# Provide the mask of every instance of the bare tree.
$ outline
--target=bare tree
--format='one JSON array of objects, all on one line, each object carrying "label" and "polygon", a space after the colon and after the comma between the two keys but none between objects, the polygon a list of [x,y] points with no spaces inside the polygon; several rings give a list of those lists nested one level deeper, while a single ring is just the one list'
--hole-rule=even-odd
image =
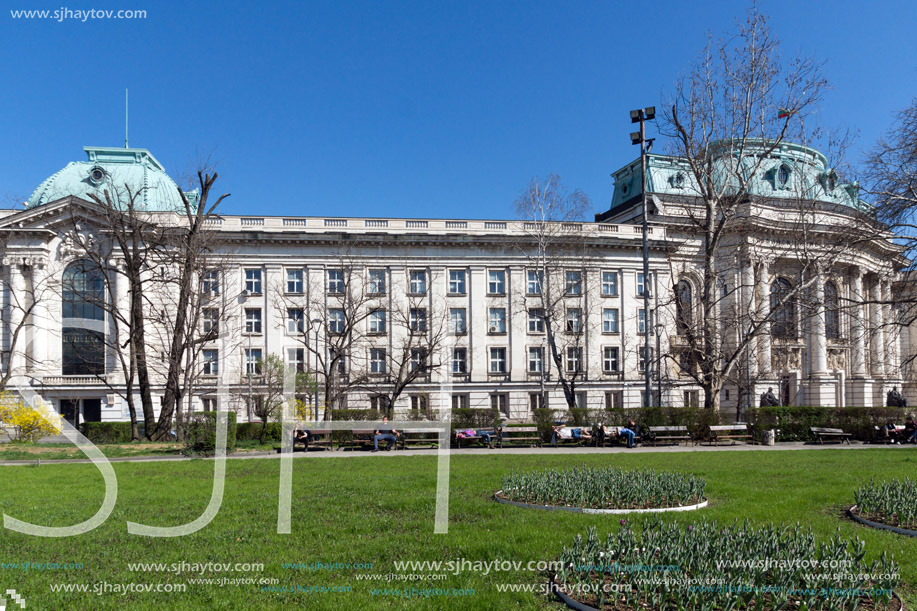
[{"label": "bare tree", "polygon": [[[517,305],[522,315],[534,319],[544,332],[547,352],[544,359],[553,363],[557,385],[562,389],[568,408],[576,408],[576,390],[585,370],[585,354],[583,344],[589,321],[589,310],[586,306],[587,282],[583,244],[574,231],[592,205],[587,195],[578,189],[568,193],[557,175],[553,174],[542,180],[533,179],[516,201],[515,205],[518,218],[523,222],[523,236],[513,244],[527,261],[528,286],[523,299]],[[543,366],[542,404],[547,405],[547,387],[544,383],[545,362]]]},{"label": "bare tree", "polygon": [[[284,359],[280,355],[270,354],[266,358],[255,363],[257,385],[252,396],[248,396],[243,383],[236,387],[236,394],[240,396],[244,394],[251,403],[252,412],[262,424],[258,442],[263,443],[268,422],[279,422],[285,397],[285,383],[287,370],[291,365],[284,363]],[[311,389],[312,383],[309,375],[302,371],[294,371],[293,376],[293,391],[295,395],[301,395]],[[242,382],[248,381],[246,376]]]},{"label": "bare tree", "polygon": [[[741,335],[729,342],[723,335],[724,309],[738,301],[738,292],[752,289],[729,281],[739,245],[735,240],[736,231],[749,222],[750,185],[762,180],[774,154],[788,138],[806,142],[804,119],[816,109],[827,86],[820,63],[803,56],[783,65],[779,56],[779,42],[772,33],[766,17],[753,5],[735,35],[721,42],[710,41],[694,66],[679,80],[665,110],[663,127],[675,154],[684,163],[691,192],[679,208],[686,234],[699,244],[699,258],[697,306],[690,324],[683,327],[689,371],[703,390],[705,407],[719,410],[721,390],[752,339],[769,329],[771,311],[746,313]],[[811,276],[779,298],[789,304],[810,286]],[[816,217],[800,214],[796,216],[814,231],[819,227]],[[798,245],[814,256],[809,260],[814,263],[815,246]],[[723,253],[730,247],[734,249],[731,264]]]}]

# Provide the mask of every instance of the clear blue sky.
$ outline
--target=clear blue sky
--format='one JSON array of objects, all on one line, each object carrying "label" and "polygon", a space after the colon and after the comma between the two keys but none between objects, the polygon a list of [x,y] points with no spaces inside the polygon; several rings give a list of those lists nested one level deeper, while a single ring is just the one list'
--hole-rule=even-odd
[{"label": "clear blue sky", "polygon": [[[224,213],[485,218],[513,218],[513,200],[533,176],[557,172],[568,186],[585,190],[599,212],[607,208],[613,186],[609,174],[637,155],[628,138],[630,109],[654,104],[705,43],[706,32],[728,33],[746,6],[736,1],[556,2],[152,2],[148,0],[69,0],[55,4],[10,0],[0,15],[4,93],[1,99],[3,145],[0,149],[0,194],[25,198],[40,181],[70,161],[84,158],[81,146],[123,146],[123,88],[130,88],[130,144],[150,149],[172,174],[188,170],[204,152],[219,162],[220,190],[232,192]],[[867,148],[917,93],[917,3],[839,0],[806,2],[770,0],[763,5],[787,56],[802,52],[825,60],[833,88],[822,110],[825,124],[859,129],[858,148]],[[146,9],[147,19],[70,21],[14,20],[7,9],[61,8]]]}]

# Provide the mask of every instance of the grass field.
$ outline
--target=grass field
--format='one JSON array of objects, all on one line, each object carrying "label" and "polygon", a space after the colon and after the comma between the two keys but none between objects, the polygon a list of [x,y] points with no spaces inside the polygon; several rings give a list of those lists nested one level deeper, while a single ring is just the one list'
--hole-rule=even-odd
[{"label": "grass field", "polygon": [[[910,607],[917,603],[917,540],[866,528],[842,518],[859,484],[868,479],[914,476],[917,453],[908,449],[862,450],[772,451],[579,455],[465,455],[452,457],[449,534],[433,535],[436,456],[297,457],[294,463],[292,535],[276,535],[279,460],[256,459],[227,462],[227,487],[221,511],[207,527],[192,535],[168,539],[128,535],[126,520],[165,527],[192,521],[202,512],[210,497],[214,462],[200,460],[171,463],[115,463],[120,490],[115,510],[104,525],[85,535],[59,539],[37,538],[5,530],[0,535],[0,587],[16,589],[33,609],[277,609],[291,605],[322,609],[433,608],[478,609],[505,608],[538,609],[561,608],[545,594],[498,592],[498,585],[543,583],[544,575],[536,571],[460,571],[442,578],[408,582],[386,581],[386,575],[424,572],[396,569],[395,560],[553,561],[565,544],[594,524],[601,535],[619,527],[619,518],[526,510],[495,503],[491,496],[508,470],[577,465],[643,467],[681,470],[707,478],[708,509],[664,518],[688,522],[705,518],[725,521],[747,518],[755,523],[802,521],[823,537],[837,530],[867,541],[867,559],[887,550],[901,564],[904,596]],[[3,466],[0,509],[11,516],[42,525],[63,526],[85,520],[96,512],[103,497],[102,477],[92,465]],[[177,570],[131,571],[128,563],[209,563],[264,563],[263,571],[193,573]],[[183,593],[131,592],[121,596],[115,584],[188,584]],[[275,586],[187,583],[199,579],[277,579]],[[82,563],[82,569],[46,570],[10,567],[9,563]],[[275,587],[352,587],[350,592],[269,592]],[[283,563],[372,564],[369,568],[284,568]],[[454,595],[409,596],[411,589],[465,590]],[[51,592],[61,584],[87,584],[89,593]]]},{"label": "grass field", "polygon": [[[2,443],[0,447],[0,461],[21,461],[79,459],[86,458],[79,448],[69,443]],[[97,444],[98,448],[109,458],[145,456],[181,456],[183,444],[175,442],[144,442],[140,443]],[[256,440],[245,440],[236,444],[235,454],[259,451],[272,451],[279,447],[279,442],[268,442],[260,445]]]}]

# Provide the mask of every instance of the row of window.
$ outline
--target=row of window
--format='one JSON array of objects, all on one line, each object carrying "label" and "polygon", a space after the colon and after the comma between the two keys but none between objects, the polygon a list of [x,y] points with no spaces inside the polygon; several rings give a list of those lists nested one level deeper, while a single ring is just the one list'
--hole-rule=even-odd
[{"label": "row of window", "polygon": [[[369,269],[367,290],[369,294],[382,295],[387,293],[386,269]],[[448,270],[448,294],[453,295],[463,295],[467,293],[467,270]],[[409,293],[413,295],[425,295],[428,289],[428,276],[426,270],[408,270]],[[263,294],[262,268],[246,268],[244,272],[244,289],[249,294]],[[487,292],[491,295],[506,295],[506,270],[499,270],[488,270]],[[345,272],[340,269],[331,269],[326,272],[327,278],[326,290],[328,294],[344,294],[346,287]],[[302,269],[286,269],[286,294],[302,294],[304,290],[304,273]],[[611,297],[619,295],[619,272],[603,271],[601,275],[601,295]],[[569,295],[581,295],[583,291],[583,272],[577,270],[565,271],[565,292]],[[526,294],[531,295],[540,295],[542,291],[543,272],[535,270],[526,270]],[[202,277],[202,290],[205,294],[214,295],[219,294],[219,271],[210,269]],[[642,297],[644,289],[644,274],[638,271],[636,279],[636,294]]]},{"label": "row of window", "polygon": [[[505,334],[507,330],[507,308],[488,308],[488,333],[493,334]],[[286,308],[286,329],[288,334],[297,334],[306,332],[305,311],[301,308]],[[456,335],[467,335],[467,308],[449,308],[449,333]],[[250,334],[262,334],[262,308],[244,308],[244,332]],[[368,333],[373,334],[385,334],[388,330],[388,318],[386,310],[378,309],[370,312],[368,318]],[[328,333],[342,334],[347,331],[346,310],[331,308],[328,315]],[[581,333],[584,329],[583,311],[579,308],[567,308],[564,329],[569,333]],[[420,333],[427,332],[427,310],[423,308],[412,308],[409,312],[408,326],[410,331]],[[602,333],[615,334],[620,332],[618,308],[604,308],[602,312]],[[528,312],[528,333],[545,333],[545,316],[543,308],[530,308]],[[219,310],[212,308],[202,310],[203,333],[217,334],[219,326]],[[645,312],[642,308],[637,310],[638,334],[646,333],[646,321]],[[652,323],[652,311],[650,317]]]},{"label": "row of window", "polygon": [[[490,347],[488,351],[488,372],[494,374],[507,374],[507,347]],[[388,373],[389,360],[387,348],[370,348],[369,353],[369,370],[371,374],[384,375]],[[544,346],[527,348],[527,373],[540,374],[546,371],[546,355]],[[620,347],[603,347],[602,352],[602,369],[604,373],[615,374],[620,372]],[[450,366],[451,373],[459,375],[469,373],[468,347],[455,347],[452,351]],[[583,347],[567,347],[565,354],[565,368],[568,373],[581,373],[583,364]],[[219,349],[204,349],[202,353],[202,374],[215,376],[219,374]],[[250,348],[245,350],[245,374],[260,375],[263,352],[261,348]],[[421,347],[410,350],[410,368],[412,372],[420,369],[424,370],[430,367],[427,350]],[[287,348],[287,365],[301,372],[306,370],[305,348]],[[643,348],[638,349],[638,371],[644,371],[646,364]],[[346,363],[342,358],[341,373],[346,373]]]}]

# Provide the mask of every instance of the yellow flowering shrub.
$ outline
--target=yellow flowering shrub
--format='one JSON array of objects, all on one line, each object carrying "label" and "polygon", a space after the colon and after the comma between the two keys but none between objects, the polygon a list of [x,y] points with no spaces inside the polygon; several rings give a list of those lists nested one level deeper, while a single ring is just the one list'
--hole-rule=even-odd
[{"label": "yellow flowering shrub", "polygon": [[14,441],[34,442],[44,437],[59,434],[62,429],[62,419],[60,415],[53,412],[48,404],[42,403],[35,407],[31,406],[18,396],[8,392],[1,392],[0,397],[0,420],[7,432]]}]

